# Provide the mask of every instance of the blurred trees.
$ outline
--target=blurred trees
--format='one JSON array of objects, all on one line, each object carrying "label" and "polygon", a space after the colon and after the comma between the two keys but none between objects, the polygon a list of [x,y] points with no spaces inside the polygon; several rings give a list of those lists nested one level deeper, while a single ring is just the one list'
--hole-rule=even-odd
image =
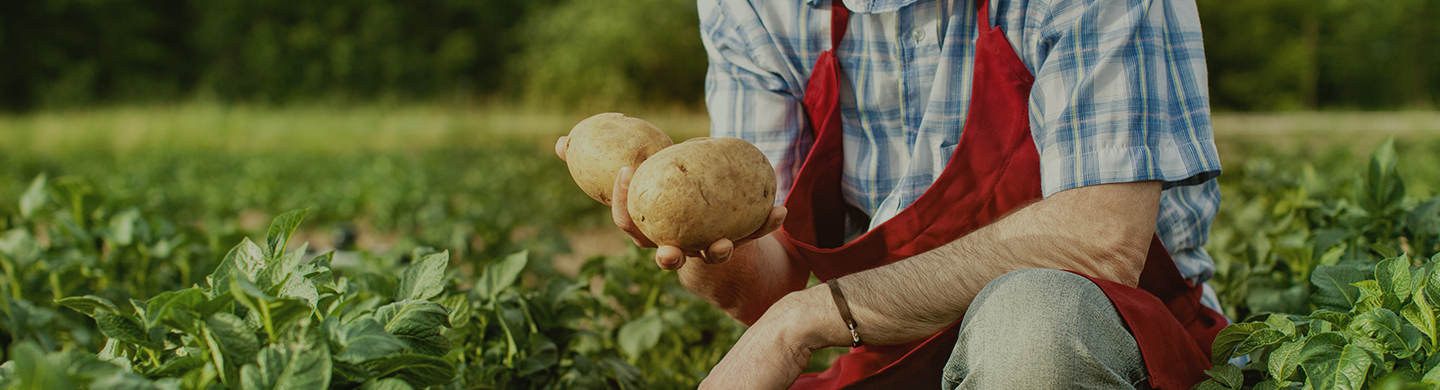
[{"label": "blurred trees", "polygon": [[1440,92],[1440,3],[1433,0],[1253,0],[1244,1],[1197,0],[1201,15],[1210,79],[1212,105],[1219,110],[1278,110],[1328,108],[1355,109],[1434,109]]},{"label": "blurred trees", "polygon": [[[0,111],[104,104],[199,99],[266,104],[306,101],[428,100],[475,96],[535,107],[567,109],[640,105],[701,105],[706,56],[699,40],[694,0],[336,0],[324,1],[240,0],[0,0]],[[1367,109],[1435,108],[1440,86],[1440,3],[1433,0],[1197,0],[1204,28],[1213,104],[1217,110]]]}]

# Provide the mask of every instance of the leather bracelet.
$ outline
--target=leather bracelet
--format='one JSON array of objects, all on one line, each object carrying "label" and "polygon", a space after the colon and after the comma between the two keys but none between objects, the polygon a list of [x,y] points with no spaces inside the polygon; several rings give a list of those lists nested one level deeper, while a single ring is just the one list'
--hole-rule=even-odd
[{"label": "leather bracelet", "polygon": [[857,331],[857,325],[854,320],[843,294],[838,285],[838,278],[833,278],[825,282],[829,287],[836,306],[843,320],[846,324],[851,334],[853,342],[852,348],[862,347],[863,343]]}]

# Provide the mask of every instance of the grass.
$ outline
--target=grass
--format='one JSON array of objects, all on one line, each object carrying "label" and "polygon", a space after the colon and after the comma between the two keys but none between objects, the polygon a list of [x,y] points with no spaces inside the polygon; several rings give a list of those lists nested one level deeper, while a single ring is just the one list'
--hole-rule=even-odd
[{"label": "grass", "polygon": [[[463,108],[439,105],[330,107],[326,106],[262,107],[184,104],[180,105],[99,108],[0,116],[0,151],[49,155],[101,151],[125,155],[159,149],[211,150],[232,152],[287,151],[322,153],[378,151],[417,151],[445,147],[481,146],[499,136],[548,138],[563,135],[587,114],[555,114],[499,107]],[[1440,132],[1440,112],[1296,112],[1292,113],[1216,113],[1213,120],[1222,153],[1236,142],[1259,142],[1286,148],[1343,143],[1367,152],[1386,137],[1429,138]],[[709,118],[702,112],[679,110],[656,110],[631,114],[652,121],[678,141],[707,134]]]},{"label": "grass", "polygon": [[[127,159],[173,151],[251,155],[262,153],[321,156],[399,153],[415,155],[432,150],[483,150],[502,139],[533,145],[535,155],[548,157],[555,137],[565,134],[588,113],[550,113],[496,106],[468,107],[452,105],[398,105],[254,107],[191,103],[176,105],[113,107],[43,112],[21,115],[0,115],[0,156],[8,155],[11,163],[37,158],[58,161],[104,155]],[[1304,161],[1322,161],[1328,156],[1343,154],[1365,156],[1388,137],[1396,137],[1403,159],[1436,160],[1430,146],[1440,145],[1440,112],[1344,112],[1216,113],[1213,117],[1217,146],[1227,170],[1241,167],[1250,155],[1290,155]],[[654,109],[628,112],[657,124],[677,141],[708,134],[708,117],[702,112],[673,109]],[[1414,197],[1431,193],[1428,182],[1418,182],[1409,189]],[[0,183],[0,190],[6,190],[24,183]],[[1407,166],[1434,167],[1437,162]]]},{"label": "grass", "polygon": [[[270,151],[288,151],[312,153],[415,151],[484,145],[499,136],[550,138],[565,134],[586,115],[537,113],[501,108],[462,109],[437,106],[284,107],[278,108],[189,104],[173,106],[103,108],[29,114],[21,116],[0,116],[0,152],[63,155],[74,152],[111,152],[122,156],[159,149],[208,150],[240,153]],[[677,141],[708,133],[708,118],[702,114],[680,111],[633,112],[671,133]]]}]

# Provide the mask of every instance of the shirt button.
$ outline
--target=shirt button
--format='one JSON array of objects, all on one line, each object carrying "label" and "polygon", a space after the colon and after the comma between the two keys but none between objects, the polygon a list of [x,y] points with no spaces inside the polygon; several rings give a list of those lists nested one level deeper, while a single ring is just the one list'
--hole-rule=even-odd
[{"label": "shirt button", "polygon": [[925,35],[924,29],[915,29],[910,32],[911,37],[916,43],[923,42]]}]

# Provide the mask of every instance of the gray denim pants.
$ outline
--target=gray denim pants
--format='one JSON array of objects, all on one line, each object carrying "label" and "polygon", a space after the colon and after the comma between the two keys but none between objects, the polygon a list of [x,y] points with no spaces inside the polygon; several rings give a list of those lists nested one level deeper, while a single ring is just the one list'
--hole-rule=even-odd
[{"label": "gray denim pants", "polygon": [[988,284],[977,296],[965,315],[958,340],[944,371],[942,386],[946,389],[1125,389],[1145,388],[1146,372],[1135,340],[1102,290],[1086,278],[1069,272],[1047,269],[1027,269],[1007,273]]}]

